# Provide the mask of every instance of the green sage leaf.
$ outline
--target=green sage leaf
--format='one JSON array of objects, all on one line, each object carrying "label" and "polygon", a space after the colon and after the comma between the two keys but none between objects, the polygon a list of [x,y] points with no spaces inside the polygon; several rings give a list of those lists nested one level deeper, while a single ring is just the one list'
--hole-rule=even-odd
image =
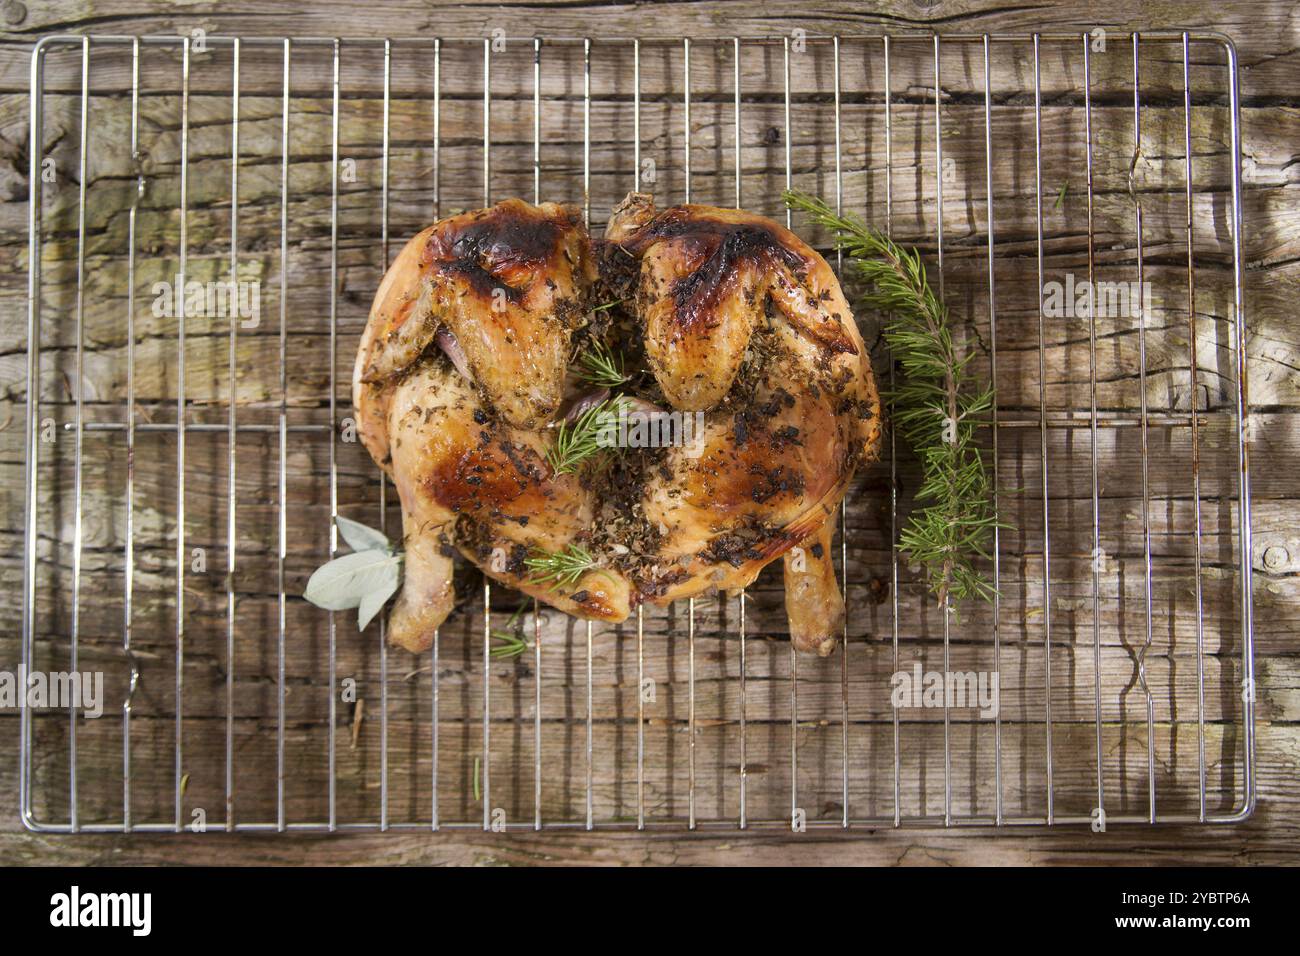
[{"label": "green sage leaf", "polygon": [[382,609],[387,601],[399,588],[400,578],[395,574],[391,584],[380,589],[367,593],[361,600],[358,606],[358,629],[363,631],[371,621]]},{"label": "green sage leaf", "polygon": [[344,539],[354,551],[378,550],[391,551],[392,547],[387,537],[380,531],[338,514],[335,519],[338,528]]},{"label": "green sage leaf", "polygon": [[377,591],[385,593],[385,600],[400,583],[402,556],[372,549],[338,557],[317,569],[308,581],[304,596],[310,603],[328,610],[340,610],[358,607],[367,595]]}]

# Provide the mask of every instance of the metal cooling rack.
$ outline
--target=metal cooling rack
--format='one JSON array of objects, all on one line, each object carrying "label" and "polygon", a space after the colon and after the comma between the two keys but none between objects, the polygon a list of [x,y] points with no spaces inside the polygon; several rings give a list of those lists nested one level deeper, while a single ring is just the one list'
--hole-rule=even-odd
[{"label": "metal cooling rack", "polygon": [[[771,37],[706,40],[475,37],[406,39],[55,36],[33,49],[23,664],[28,670],[94,663],[120,692],[101,718],[21,711],[21,811],[26,826],[46,832],[177,831],[191,827],[200,783],[212,794],[209,830],[304,830],[502,828],[790,828],[806,803],[808,828],[1086,824],[1104,807],[1108,823],[1235,823],[1253,812],[1253,697],[1252,620],[1238,67],[1232,42],[1220,36],[1167,32],[1111,38],[1104,80],[1096,84],[1096,35]],[[971,635],[959,615],[926,607],[896,548],[905,460],[891,440],[877,474],[889,507],[877,514],[884,552],[850,544],[870,495],[855,488],[842,510],[839,560],[850,608],[845,651],[828,662],[802,661],[753,629],[755,594],[724,600],[712,630],[704,597],[678,610],[641,612],[611,639],[625,678],[594,681],[600,630],[533,616],[533,648],[513,666],[489,656],[494,593],[487,584],[443,629],[411,688],[382,642],[302,606],[289,579],[337,552],[336,532],[294,561],[290,456],[306,446],[326,491],[303,507],[338,513],[342,454],[349,495],[385,515],[389,503],[370,463],[339,442],[339,359],[349,368],[353,338],[340,338],[340,208],[354,195],[340,179],[341,151],[378,130],[379,183],[361,196],[386,262],[421,216],[389,229],[398,141],[433,161],[399,188],[423,190],[425,219],[513,194],[572,199],[577,181],[588,223],[622,190],[642,188],[647,155],[657,157],[659,201],[732,202],[777,215],[779,189],[817,179],[840,209],[850,175],[884,180],[861,213],[928,251],[941,286],[969,290],[973,313],[987,316],[987,368],[1000,388],[998,322],[1009,323],[998,269],[1033,264],[1038,286],[1036,406],[1000,400],[986,428],[1000,488],[1025,468],[1038,479],[1000,502],[1025,517],[1040,511],[1039,552],[999,535],[989,571],[1005,595],[992,609],[988,632]],[[1187,204],[1185,245],[1143,250],[1145,193],[1129,172],[1136,279],[1151,261],[1185,264],[1182,326],[1137,324],[1138,411],[1108,410],[1099,398],[1097,321],[1090,322],[1087,401],[1050,399],[1042,302],[1044,283],[1044,62],[1067,75],[1045,91],[1086,137],[1087,277],[1116,261],[1094,229],[1094,116],[1129,104],[1133,144],[1142,143],[1143,67],[1155,62],[1174,78],[1153,94],[1166,110],[1183,106],[1183,134],[1158,186]],[[157,180],[175,189],[172,257],[182,278],[201,258],[239,275],[244,220],[279,236],[272,333],[257,340],[270,398],[247,408],[237,400],[242,334],[188,328],[182,306],[165,357],[177,372],[144,390],[139,374],[144,260],[136,228]],[[980,654],[1000,679],[1041,659],[1041,686],[1027,678],[1014,713],[988,723],[882,714],[850,693],[866,669],[898,672],[911,641],[938,654]],[[1192,719],[1177,720],[1147,669],[1163,583],[1153,545],[1153,503],[1190,512],[1191,582],[1164,613],[1194,619]],[[1141,531],[1123,566],[1136,568],[1140,598],[1109,594],[1106,569],[1052,549],[1053,535],[1082,534],[1097,555],[1105,528],[1099,449],[1108,434],[1139,437]],[[1227,400],[1201,402],[1196,280],[1210,262],[1231,273],[1231,293],[1215,326],[1227,370]],[[86,395],[86,312],[106,296],[120,315],[122,397]],[[1190,406],[1148,409],[1148,337],[1186,327]],[[264,529],[269,536],[248,560],[274,583],[271,625],[251,635],[266,651],[251,665],[237,655],[245,537]],[[76,202],[61,193],[42,211],[47,108],[78,117]],[[296,326],[289,234],[312,234],[330,279],[328,313]],[[210,139],[193,159],[198,49],[205,74],[227,76],[227,169]],[[379,693],[379,720],[347,745],[340,658],[364,647],[362,682]],[[945,177],[945,113],[960,108],[982,115],[982,169]],[[1103,602],[1138,608],[1137,643],[1119,639],[1133,676],[1119,689],[1103,680]],[[1228,130],[1227,182],[1197,184],[1193,112],[1216,112]],[[323,336],[331,368],[311,407],[290,400],[289,372],[302,334]],[[1033,231],[1005,250],[995,244],[1016,197],[996,197],[1000,163],[1032,176]],[[1214,578],[1236,598],[1207,606],[1201,518],[1207,502],[1229,525],[1232,551]],[[226,337],[225,400],[187,395],[186,355]],[[1188,442],[1187,486],[1156,495],[1149,476],[1151,435]],[[315,717],[288,713],[316,685],[288,673],[295,643],[328,638]],[[1051,466],[1087,473],[1085,512],[1063,526],[1048,487]],[[226,487],[198,531],[186,498],[204,448]],[[1224,202],[1221,255],[1198,250],[1193,207],[1204,193]],[[716,648],[720,720],[697,713],[697,644]],[[190,546],[201,539],[226,552],[221,585],[197,600]],[[280,124],[278,164],[241,158],[241,125]],[[447,166],[480,152],[482,195],[444,196]],[[186,695],[200,651],[216,670],[189,698],[209,691],[225,712],[187,720]],[[593,182],[593,142],[632,153],[607,190]],[[108,142],[133,162],[111,195],[92,173]],[[532,141],[501,141],[493,111],[532,109]],[[87,226],[87,211],[109,201],[126,237],[114,248]],[[114,529],[87,560],[88,492],[95,508],[117,509]],[[828,155],[795,160],[797,125],[826,123]],[[1167,769],[1163,742],[1192,727],[1196,769]],[[995,142],[995,115],[1033,116],[1033,142]],[[846,160],[845,139],[884,131],[884,162]],[[302,164],[329,162],[328,190],[295,195],[290,183]],[[147,515],[142,489],[172,483],[176,502],[169,520]],[[229,247],[189,229],[201,207],[228,219]],[[433,136],[394,129],[390,112],[400,105],[429,113]],[[239,442],[266,442],[267,470],[237,475]],[[968,235],[944,224],[945,188],[965,193]],[[1061,690],[1061,649],[1091,666],[1093,680]],[[241,205],[241,179],[278,183],[278,202]],[[596,693],[620,694],[635,672],[635,708],[619,695],[616,717],[597,716]],[[141,646],[142,621],[170,620],[171,648]],[[753,149],[780,155],[775,181],[752,182]],[[428,85],[393,91],[393,63],[416,63]],[[295,137],[309,115],[329,123],[329,138],[301,148]],[[643,92],[642,67],[653,55],[676,83]],[[552,652],[566,660],[562,708],[547,694]],[[593,97],[593,64],[617,61],[613,91]],[[362,761],[347,814],[339,784],[344,759]],[[145,137],[174,142],[172,160],[148,169]],[[260,714],[241,709],[245,683],[274,689]],[[174,126],[142,122],[142,106],[175,102]],[[850,56],[876,78],[850,93],[842,82]],[[887,593],[878,620],[859,586],[871,574]],[[605,97],[623,117],[593,131],[593,100]],[[543,136],[543,115],[563,111],[573,137]],[[777,117],[756,142],[742,123],[750,110]],[[641,692],[648,676],[673,695],[669,713]],[[1202,495],[1203,461],[1225,477],[1220,495]],[[1031,611],[1010,621],[1010,594],[1032,587]],[[954,264],[982,262],[986,282],[953,279]],[[646,664],[651,641],[673,642],[657,675]],[[125,287],[95,282],[111,261],[125,265]],[[371,97],[349,90],[340,64],[357,66]],[[41,437],[45,415],[63,426],[55,451]],[[563,760],[548,759],[542,737],[561,731]],[[872,128],[849,130],[843,116],[850,101]],[[304,68],[321,81],[308,95],[290,82]],[[1107,709],[1136,693],[1139,720]],[[816,79],[792,91],[792,57]],[[125,455],[97,491],[97,462]],[[294,797],[306,750],[318,769]],[[657,110],[655,140],[643,142],[643,111]],[[1081,594],[1060,623],[1056,591]],[[141,65],[180,71],[148,86]],[[995,91],[999,63],[1024,82]],[[240,515],[241,505],[276,517],[268,528]],[[766,63],[765,79],[749,81],[744,56]],[[495,795],[508,788],[513,819],[500,819]],[[461,121],[480,108],[481,145]],[[1052,458],[1048,445],[1063,433],[1074,451]],[[118,627],[85,622],[109,604]],[[46,76],[55,58],[68,68],[50,92]],[[202,93],[206,129],[222,96]],[[390,741],[400,721],[411,736],[403,754]],[[953,760],[968,758],[970,786],[962,788]],[[941,70],[945,55],[963,62],[960,78]],[[648,768],[647,753],[662,745],[665,768]],[[59,268],[67,279],[54,291],[41,274]],[[570,795],[559,813],[547,802],[558,787]],[[365,304],[346,303],[350,321],[364,322]],[[461,737],[454,766],[445,766],[452,733]],[[514,667],[513,695],[497,678]]]}]

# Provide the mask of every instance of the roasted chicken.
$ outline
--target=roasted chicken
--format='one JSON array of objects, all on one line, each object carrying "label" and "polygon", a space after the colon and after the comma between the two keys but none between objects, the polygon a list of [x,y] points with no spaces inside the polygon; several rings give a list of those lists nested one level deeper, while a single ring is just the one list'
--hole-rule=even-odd
[{"label": "roasted chicken", "polygon": [[[760,216],[693,204],[657,211],[649,195],[632,194],[614,212],[603,239],[594,241],[565,207],[511,201],[439,222],[408,242],[380,285],[355,363],[354,396],[362,441],[397,488],[403,512],[406,580],[389,618],[391,640],[416,652],[426,647],[454,604],[452,553],[458,551],[492,578],[582,618],[621,622],[640,602],[663,604],[714,589],[743,589],[776,557],[785,555],[786,602],[794,645],[823,655],[832,652],[843,623],[843,602],[830,558],[833,516],[858,465],[875,456],[880,436],[879,402],[863,342],[836,279],[826,262],[793,233]],[[589,446],[578,464],[558,465],[555,451],[598,406],[614,441]],[[574,370],[589,351],[620,356],[618,375],[593,397]],[[592,560],[566,579],[546,580],[530,559],[576,549]],[[597,406],[613,386],[619,396]]]}]

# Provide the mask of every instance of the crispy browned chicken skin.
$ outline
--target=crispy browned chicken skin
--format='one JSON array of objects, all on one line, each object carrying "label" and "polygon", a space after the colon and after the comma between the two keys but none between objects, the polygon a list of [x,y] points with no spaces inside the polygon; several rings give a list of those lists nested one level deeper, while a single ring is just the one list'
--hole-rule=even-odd
[{"label": "crispy browned chicken skin", "polygon": [[[880,436],[879,401],[863,343],[833,272],[821,257],[786,228],[742,211],[688,205],[657,212],[649,195],[633,194],[619,206],[596,250],[572,213],[549,203],[536,208],[516,200],[442,221],[410,240],[381,283],[357,358],[353,393],[364,444],[398,488],[407,556],[404,587],[390,616],[390,638],[411,651],[426,648],[453,605],[451,552],[458,550],[491,577],[578,617],[620,622],[641,602],[661,604],[707,591],[748,586],[767,563],[784,554],[791,638],[799,649],[829,654],[842,627],[844,607],[831,562],[832,517],[858,465],[875,457]],[[595,340],[595,325],[585,328],[598,279],[622,297],[620,311],[640,342],[620,342],[612,324],[599,337],[631,355],[643,346],[647,374],[628,376],[639,407],[687,414],[700,426],[692,441],[663,448],[629,448],[599,457],[575,473],[556,474],[546,458],[556,436],[555,419],[576,385],[568,371],[574,334]],[[532,580],[524,561],[537,552],[557,553],[573,543],[588,549],[601,565],[568,586],[547,586]]]}]

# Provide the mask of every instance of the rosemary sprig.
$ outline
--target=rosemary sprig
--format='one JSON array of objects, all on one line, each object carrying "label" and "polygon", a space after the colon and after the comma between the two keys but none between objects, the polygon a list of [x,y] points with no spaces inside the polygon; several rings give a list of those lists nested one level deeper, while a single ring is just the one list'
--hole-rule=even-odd
[{"label": "rosemary sprig", "polygon": [[616,388],[628,381],[629,377],[625,371],[625,363],[621,354],[616,354],[604,341],[596,341],[579,355],[577,363],[577,378],[595,387]]},{"label": "rosemary sprig", "polygon": [[622,396],[617,396],[594,405],[586,410],[574,422],[562,422],[557,428],[554,441],[545,457],[554,474],[576,473],[581,463],[606,448],[600,441],[602,430],[607,426],[608,416],[616,416],[628,400]]},{"label": "rosemary sprig", "polygon": [[863,286],[862,304],[886,312],[885,339],[902,370],[903,382],[890,397],[892,421],[917,455],[923,467],[923,481],[916,495],[917,506],[900,536],[900,547],[925,571],[929,587],[940,603],[974,597],[990,600],[995,592],[975,566],[976,559],[987,557],[987,539],[997,522],[991,480],[975,437],[975,416],[993,407],[994,389],[973,381],[968,367],[974,354],[958,355],[947,309],[930,286],[918,251],[909,252],[855,218],[837,214],[818,198],[790,190],[783,196],[788,207],[807,213],[812,221],[834,233],[837,248],[847,255],[849,272]]},{"label": "rosemary sprig", "polygon": [[525,560],[525,565],[530,573],[529,580],[552,588],[563,586],[572,588],[588,571],[600,571],[608,575],[599,565],[592,554],[586,548],[572,542],[559,552],[536,551]]}]

